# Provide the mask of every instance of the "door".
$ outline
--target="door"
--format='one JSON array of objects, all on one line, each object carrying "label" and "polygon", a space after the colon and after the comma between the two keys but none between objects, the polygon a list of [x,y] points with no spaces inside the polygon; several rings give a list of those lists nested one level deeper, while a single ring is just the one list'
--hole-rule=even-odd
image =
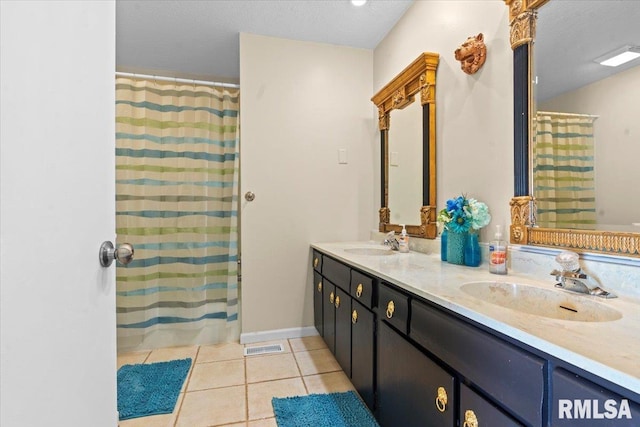
[{"label": "door", "polygon": [[103,240],[115,241],[115,149],[114,138],[115,2],[2,2],[0,6],[2,47],[0,62],[1,95],[0,126],[0,337],[1,341],[0,364],[0,423],[3,427],[26,426],[113,426],[117,424],[116,381],[115,267],[103,268],[98,263],[98,248]]}]

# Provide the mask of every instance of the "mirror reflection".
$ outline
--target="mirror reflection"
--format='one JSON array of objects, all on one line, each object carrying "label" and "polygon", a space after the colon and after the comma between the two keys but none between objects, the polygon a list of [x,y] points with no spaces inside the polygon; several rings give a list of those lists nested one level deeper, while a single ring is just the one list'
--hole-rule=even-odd
[{"label": "mirror reflection", "polygon": [[403,109],[397,109],[390,112],[390,123],[388,135],[388,204],[390,211],[390,222],[394,224],[420,224],[419,210],[415,208],[423,205],[423,164],[422,107],[419,100],[406,105]]},{"label": "mirror reflection", "polygon": [[536,110],[532,118],[532,190],[537,202],[537,226],[549,228],[569,228],[640,232],[640,172],[637,160],[640,156],[640,102],[640,57],[616,67],[599,64],[610,53],[614,53],[628,46],[640,46],[640,33],[637,29],[637,18],[640,14],[640,1],[566,1],[552,0],[538,10],[537,30],[534,48],[534,72],[536,77],[534,87]]}]

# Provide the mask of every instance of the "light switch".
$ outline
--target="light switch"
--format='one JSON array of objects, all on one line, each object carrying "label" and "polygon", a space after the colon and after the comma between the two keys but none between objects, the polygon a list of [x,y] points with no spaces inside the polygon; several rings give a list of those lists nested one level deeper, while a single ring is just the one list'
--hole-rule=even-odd
[{"label": "light switch", "polygon": [[347,149],[339,149],[339,164],[348,164]]},{"label": "light switch", "polygon": [[398,152],[393,152],[393,150],[390,154],[390,166],[398,166]]}]

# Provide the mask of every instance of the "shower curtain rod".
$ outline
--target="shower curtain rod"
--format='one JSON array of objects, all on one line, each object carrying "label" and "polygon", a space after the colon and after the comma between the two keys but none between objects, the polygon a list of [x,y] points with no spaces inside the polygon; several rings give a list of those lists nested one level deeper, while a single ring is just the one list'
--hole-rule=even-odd
[{"label": "shower curtain rod", "polygon": [[134,73],[119,72],[115,72],[115,75],[119,77],[142,78],[151,80],[169,82],[180,83],[193,84],[230,88],[241,88],[238,84],[227,83],[198,80],[167,77]]},{"label": "shower curtain rod", "polygon": [[599,118],[599,115],[578,114],[574,113],[553,112],[543,111],[537,111],[538,114],[553,115],[557,116],[574,117],[591,118],[595,118],[595,119]]}]

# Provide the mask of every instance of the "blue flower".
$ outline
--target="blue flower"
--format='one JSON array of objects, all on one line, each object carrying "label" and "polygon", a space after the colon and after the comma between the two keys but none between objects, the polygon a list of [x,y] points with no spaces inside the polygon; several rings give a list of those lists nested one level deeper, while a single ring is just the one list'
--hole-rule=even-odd
[{"label": "blue flower", "polygon": [[463,210],[453,212],[451,221],[448,224],[449,228],[452,232],[459,233],[467,232],[471,228],[471,223],[470,219]]},{"label": "blue flower", "polygon": [[437,221],[447,229],[453,232],[461,233],[471,230],[475,231],[487,225],[491,219],[488,208],[485,204],[472,198],[467,199],[465,196],[459,196],[456,198],[447,200],[446,204],[446,208],[441,210],[438,215]]}]

